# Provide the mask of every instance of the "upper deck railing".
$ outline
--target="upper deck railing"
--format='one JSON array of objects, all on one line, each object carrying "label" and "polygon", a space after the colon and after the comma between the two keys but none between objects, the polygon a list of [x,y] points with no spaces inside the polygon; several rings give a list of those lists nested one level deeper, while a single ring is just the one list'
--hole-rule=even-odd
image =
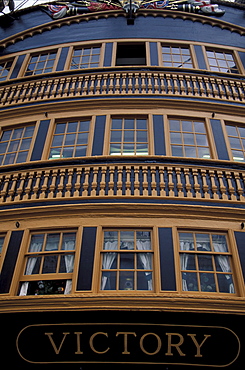
[{"label": "upper deck railing", "polygon": [[50,100],[54,100],[91,97],[110,96],[158,96],[185,98],[204,99],[226,101],[245,102],[245,81],[243,78],[208,74],[176,71],[128,69],[129,70],[114,70],[106,69],[92,72],[79,71],[81,73],[65,73],[53,76],[45,76],[19,80],[4,83],[0,87],[0,107],[20,105],[30,102],[46,102]]}]

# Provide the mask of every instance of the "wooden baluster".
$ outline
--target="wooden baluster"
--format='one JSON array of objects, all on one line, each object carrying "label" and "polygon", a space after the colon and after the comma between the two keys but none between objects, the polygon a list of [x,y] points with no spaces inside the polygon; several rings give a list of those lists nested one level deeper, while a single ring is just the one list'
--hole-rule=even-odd
[{"label": "wooden baluster", "polygon": [[8,99],[9,93],[9,92],[11,89],[11,87],[7,86],[9,87],[5,87],[2,91],[1,104],[4,105]]},{"label": "wooden baluster", "polygon": [[110,166],[109,169],[109,174],[108,191],[108,196],[113,196],[114,194],[114,178],[115,168],[114,166]]},{"label": "wooden baluster", "polygon": [[219,196],[217,192],[217,186],[215,182],[215,177],[216,175],[214,171],[213,170],[209,170],[210,179],[211,185],[211,190],[213,195],[213,199],[219,199]]},{"label": "wooden baluster", "polygon": [[88,94],[88,89],[89,77],[91,76],[87,75],[84,77],[84,85],[82,89],[82,94],[80,95],[84,96]]},{"label": "wooden baluster", "polygon": [[123,168],[122,166],[118,166],[118,170],[117,174],[118,172],[117,186],[117,190],[116,194],[117,196],[121,196],[122,194],[122,184],[123,186],[122,180]]},{"label": "wooden baluster", "polygon": [[22,173],[21,173],[19,186],[18,187],[16,191],[16,195],[17,194],[15,198],[15,201],[17,201],[21,200],[21,196],[23,195],[23,191],[25,180],[27,175],[28,174],[24,172]]},{"label": "wooden baluster", "polygon": [[137,72],[135,72],[135,92],[134,90],[135,94],[139,94],[139,73]]},{"label": "wooden baluster", "polygon": [[72,77],[71,81],[71,85],[69,94],[70,96],[74,96],[75,94],[76,87],[77,77]]},{"label": "wooden baluster", "polygon": [[199,85],[199,95],[201,96],[205,96],[205,90],[203,84],[203,78],[199,76],[197,78]]},{"label": "wooden baluster", "polygon": [[190,81],[190,76],[186,75],[185,74],[185,79],[187,87],[187,95],[192,95],[192,89]]},{"label": "wooden baluster", "polygon": [[156,168],[155,166],[151,166],[151,193],[152,196],[157,196],[157,191],[156,176]]},{"label": "wooden baluster", "polygon": [[0,190],[0,203],[3,203],[4,201],[4,196],[2,192],[3,192],[5,184],[5,175],[0,175],[0,187],[3,183],[3,188],[1,192]]},{"label": "wooden baluster", "polygon": [[126,182],[125,184],[126,190],[125,194],[126,196],[130,196],[131,194],[131,166],[126,166]]},{"label": "wooden baluster", "polygon": [[104,165],[101,169],[101,176],[100,187],[99,196],[103,196],[105,195],[106,179],[106,175],[107,169]]},{"label": "wooden baluster", "polygon": [[56,196],[58,198],[59,198],[63,197],[64,183],[65,176],[66,172],[65,169],[60,169],[59,176],[59,181],[57,187],[57,191],[58,189]]},{"label": "wooden baluster", "polygon": [[147,80],[148,90],[148,94],[152,94],[153,92],[152,78],[152,74],[148,72],[147,75]]},{"label": "wooden baluster", "polygon": [[194,182],[194,189],[196,197],[197,198],[201,198],[200,188],[200,184],[198,182],[198,169],[194,168],[193,167],[192,171]]},{"label": "wooden baluster", "polygon": [[241,178],[240,173],[236,172],[234,172],[235,182],[236,180],[237,191],[239,195],[240,199],[240,201],[244,201],[245,200],[244,191],[244,190],[241,185]]},{"label": "wooden baluster", "polygon": [[70,77],[67,77],[64,82],[64,87],[63,92],[62,96],[63,94],[63,97],[69,96],[70,85],[71,79]]},{"label": "wooden baluster", "polygon": [[169,193],[169,197],[174,197],[175,195],[174,190],[173,173],[173,167],[167,167],[168,179],[168,185]]},{"label": "wooden baluster", "polygon": [[242,100],[243,102],[245,94],[244,93],[244,84],[240,81],[236,81],[235,83],[237,88],[240,100]]},{"label": "wooden baluster", "polygon": [[146,94],[146,75],[145,73],[141,73],[141,92],[142,94]]},{"label": "wooden baluster", "polygon": [[173,81],[173,90],[175,95],[180,95],[180,93],[178,84],[177,80],[178,82],[178,76],[176,75],[172,75]]},{"label": "wooden baluster", "polygon": [[20,96],[20,100],[23,102],[25,100],[26,92],[27,88],[28,90],[29,83],[25,83],[23,86],[23,88]]},{"label": "wooden baluster", "polygon": [[166,197],[166,193],[165,188],[166,185],[164,179],[164,174],[165,170],[164,167],[160,166],[159,168],[160,184],[159,183],[160,187],[160,196],[162,197]]},{"label": "wooden baluster", "polygon": [[183,75],[179,75],[180,87],[181,96],[182,94],[183,96],[187,95],[187,92],[186,87],[184,81],[184,77]]},{"label": "wooden baluster", "polygon": [[190,76],[191,78],[191,82],[192,80],[194,94],[195,96],[199,96],[199,90],[197,76],[192,76],[194,75]]},{"label": "wooden baluster", "polygon": [[59,83],[59,85],[56,97],[59,98],[59,97],[63,97],[63,95],[66,79],[64,78],[60,78]]},{"label": "wooden baluster", "polygon": [[114,73],[110,73],[109,76],[109,81],[108,94],[112,95],[113,93],[114,95]]},{"label": "wooden baluster", "polygon": [[55,196],[56,184],[58,172],[58,169],[53,169],[52,172],[52,179],[51,183],[49,187],[49,190],[48,199],[53,199]]},{"label": "wooden baluster", "polygon": [[38,93],[38,99],[43,99],[44,97],[44,92],[47,86],[48,82],[47,80],[41,82],[41,87]]},{"label": "wooden baluster", "polygon": [[139,196],[140,194],[140,189],[139,174],[139,168],[138,166],[134,166],[134,177],[135,175],[134,184],[134,196]]},{"label": "wooden baluster", "polygon": [[[9,174],[5,176],[4,181],[4,185],[2,190],[0,194],[2,199],[2,202],[6,201],[5,200],[6,195],[7,197],[9,184],[11,177],[11,175]],[[19,200],[18,198],[17,200]]]},{"label": "wooden baluster", "polygon": [[212,97],[212,91],[210,87],[210,82],[208,77],[204,77],[203,79],[206,89],[206,93],[208,97]]},{"label": "wooden baluster", "polygon": [[87,196],[88,196],[89,180],[90,173],[90,169],[91,168],[87,167],[85,169],[85,176],[83,186],[82,196],[86,197]]},{"label": "wooden baluster", "polygon": [[78,197],[80,195],[81,181],[82,169],[83,171],[82,167],[78,167],[76,170],[76,182],[74,186],[75,191],[74,192],[74,197]]},{"label": "wooden baluster", "polygon": [[148,196],[148,167],[144,166],[142,167],[143,177],[143,196]]},{"label": "wooden baluster", "polygon": [[120,94],[120,75],[121,77],[120,73],[116,73],[116,77],[115,88],[115,94],[118,94],[116,95]]},{"label": "wooden baluster", "polygon": [[171,76],[170,74],[166,74],[167,86],[167,92],[168,94],[172,94],[173,93],[172,88],[171,80]]},{"label": "wooden baluster", "polygon": [[96,75],[91,75],[91,79],[90,80],[91,82],[89,87],[89,91],[88,95],[94,95],[94,91],[95,81]]},{"label": "wooden baluster", "polygon": [[43,183],[41,187],[41,190],[40,197],[38,198],[43,199],[47,197],[47,196],[46,192],[48,188],[48,182],[51,171],[52,170],[45,170],[44,175],[44,179]]},{"label": "wooden baluster", "polygon": [[11,187],[8,192],[6,199],[6,202],[10,202],[14,200],[14,196],[16,188],[17,182],[19,177],[19,173],[14,173],[12,178],[12,182]]},{"label": "wooden baluster", "polygon": [[220,98],[218,90],[216,85],[216,81],[215,78],[210,78],[210,82],[212,87],[213,95],[215,98]]},{"label": "wooden baluster", "polygon": [[126,79],[127,75],[126,73],[122,73],[122,78],[121,76],[122,80],[121,93],[122,94],[126,94]]},{"label": "wooden baluster", "polygon": [[42,98],[48,97],[50,93],[51,88],[53,81],[52,79],[51,79],[47,81],[46,89],[43,91]]},{"label": "wooden baluster", "polygon": [[75,96],[80,96],[82,91],[82,87],[84,79],[84,76],[79,76],[78,79],[78,81],[76,89]]},{"label": "wooden baluster", "polygon": [[128,73],[128,94],[132,94],[133,92],[133,73]]},{"label": "wooden baluster", "polygon": [[176,175],[177,179],[177,187],[178,197],[184,197],[183,188],[183,184],[181,178],[181,168],[175,168]]},{"label": "wooden baluster", "polygon": [[165,78],[163,73],[160,73],[160,93],[162,94],[166,94],[165,84],[164,82]]},{"label": "wooden baluster", "polygon": [[223,80],[217,78],[216,81],[219,88],[219,96],[222,100],[225,96],[225,92],[224,89]]},{"label": "wooden baluster", "polygon": [[94,167],[93,170],[93,179],[91,185],[91,194],[89,195],[93,196],[96,196],[98,183],[98,175],[99,167]]},{"label": "wooden baluster", "polygon": [[219,184],[219,189],[221,194],[221,198],[224,200],[227,200],[228,198],[227,193],[226,195],[226,190],[227,190],[225,185],[224,182],[224,178],[223,171],[217,171],[218,180]]},{"label": "wooden baluster", "polygon": [[42,175],[42,171],[38,171],[36,174],[36,178],[35,185],[33,188],[33,193],[31,197],[32,200],[37,199],[39,198],[39,194],[38,193],[40,189],[40,183]]},{"label": "wooden baluster", "polygon": [[71,168],[68,171],[68,178],[67,182],[66,187],[65,197],[69,197],[71,196],[72,182],[74,170],[75,169]]},{"label": "wooden baluster", "polygon": [[210,199],[210,195],[208,191],[209,189],[209,187],[207,183],[206,175],[207,173],[205,169],[201,169],[202,183],[202,189],[204,194],[204,198],[206,199]]},{"label": "wooden baluster", "polygon": [[191,186],[189,175],[190,177],[190,172],[189,168],[184,168],[185,184],[186,182],[185,186],[187,195],[187,197],[193,198],[192,189],[192,184]]},{"label": "wooden baluster", "polygon": [[102,74],[101,74],[97,75],[97,77],[96,81],[97,81],[95,89],[95,95],[100,95],[101,93],[101,86],[102,78]]},{"label": "wooden baluster", "polygon": [[[11,103],[12,100],[16,90],[16,87],[12,86],[14,87],[11,87],[10,92],[7,96],[7,99],[4,100],[8,102],[6,103]],[[2,95],[0,92],[0,99],[1,103],[3,103],[5,102],[1,100],[4,98],[1,98],[1,94]],[[4,90],[3,91],[4,93]]]},{"label": "wooden baluster", "polygon": [[230,195],[230,199],[233,200],[237,200],[237,198],[235,194],[235,189],[232,183],[232,176],[231,172],[227,172],[226,170],[225,175],[227,180],[228,186],[228,191]]},{"label": "wooden baluster", "polygon": [[233,97],[229,87],[228,81],[227,80],[223,80],[223,82],[225,89],[228,100],[233,100]]},{"label": "wooden baluster", "polygon": [[24,190],[25,190],[25,194],[22,199],[25,200],[31,199],[30,198],[30,194],[33,181],[34,173],[35,172],[30,172],[28,176],[28,181],[27,185]]},{"label": "wooden baluster", "polygon": [[30,100],[35,100],[37,98],[38,94],[42,81],[36,81],[38,82],[34,82],[30,83],[29,90],[30,91],[26,94],[26,98],[25,100],[29,99],[30,98],[32,99]]},{"label": "wooden baluster", "polygon": [[239,100],[239,96],[235,83],[235,81],[231,80],[230,79],[229,83],[231,91],[231,94],[234,100],[239,101],[240,99]]}]

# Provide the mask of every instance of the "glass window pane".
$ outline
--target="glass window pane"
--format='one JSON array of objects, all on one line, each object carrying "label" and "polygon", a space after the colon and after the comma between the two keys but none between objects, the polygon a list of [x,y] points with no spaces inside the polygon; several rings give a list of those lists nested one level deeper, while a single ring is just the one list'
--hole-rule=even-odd
[{"label": "glass window pane", "polygon": [[180,131],[180,121],[178,120],[170,120],[169,122],[170,126],[170,130],[175,131]]},{"label": "glass window pane", "polygon": [[124,142],[132,142],[136,141],[134,139],[134,132],[133,130],[131,131],[124,131]]},{"label": "glass window pane", "polygon": [[148,147],[147,143],[145,144],[136,144],[136,155],[148,155]]},{"label": "glass window pane", "polygon": [[122,119],[113,119],[112,122],[112,129],[122,129]]},{"label": "glass window pane", "polygon": [[56,255],[48,255],[44,257],[44,261],[42,271],[43,274],[48,273],[56,273],[58,258],[58,256]]},{"label": "glass window pane", "polygon": [[15,140],[11,142],[10,143],[8,148],[8,152],[10,152],[17,151],[19,147],[20,141],[21,140]]},{"label": "glass window pane", "polygon": [[68,122],[67,128],[67,132],[71,133],[72,131],[73,133],[77,131],[78,122]]},{"label": "glass window pane", "polygon": [[196,291],[200,290],[198,288],[197,275],[196,273],[188,272],[183,272],[182,275],[182,287],[183,291]]},{"label": "glass window pane", "polygon": [[52,146],[53,147],[58,146],[62,146],[64,137],[63,135],[56,135],[53,137]]},{"label": "glass window pane", "polygon": [[195,145],[194,134],[189,134],[189,133],[187,134],[185,133],[183,134],[184,142],[186,145]]},{"label": "glass window pane", "polygon": [[61,124],[57,124],[56,127],[55,134],[61,134],[65,132],[66,124],[64,123],[59,123]]},{"label": "glass window pane", "polygon": [[134,290],[134,272],[130,272],[126,271],[128,272],[120,272],[119,279],[119,289],[122,290]]},{"label": "glass window pane", "polygon": [[209,234],[202,234],[197,233],[196,236],[197,250],[200,251],[211,251],[210,241],[209,236]]},{"label": "glass window pane", "polygon": [[194,250],[194,237],[192,233],[181,233],[180,231],[179,235],[180,245],[180,250]]},{"label": "glass window pane", "polygon": [[196,270],[195,254],[190,254],[184,253],[180,255],[181,269],[184,270]]},{"label": "glass window pane", "polygon": [[0,152],[1,154],[6,152],[7,147],[8,143],[0,143]]},{"label": "glass window pane", "polygon": [[73,157],[73,153],[74,149],[73,147],[65,147],[63,150],[63,158],[66,158]]},{"label": "glass window pane", "polygon": [[121,142],[122,136],[122,132],[118,130],[119,131],[111,131],[111,142]]},{"label": "glass window pane", "polygon": [[65,233],[63,234],[62,245],[61,249],[64,250],[73,250],[75,249],[76,233],[74,232],[70,233]]},{"label": "glass window pane", "polygon": [[113,155],[121,155],[121,144],[111,144],[110,147],[110,154]]},{"label": "glass window pane", "polygon": [[222,235],[216,234],[212,234],[212,240],[215,253],[216,252],[220,252],[225,253],[223,252],[228,252],[228,248],[227,243],[226,236],[221,234]]},{"label": "glass window pane", "polygon": [[1,141],[6,141],[10,139],[12,131],[10,130],[6,131],[4,131],[1,138]]},{"label": "glass window pane", "polygon": [[147,132],[145,131],[137,131],[136,140],[138,142],[147,142]]},{"label": "glass window pane", "polygon": [[134,155],[135,153],[134,148],[134,144],[124,144],[123,147],[123,155]]},{"label": "glass window pane", "polygon": [[173,145],[172,148],[172,156],[183,157],[183,150],[182,146]]},{"label": "glass window pane", "polygon": [[74,254],[65,254],[67,255],[63,255],[59,258],[61,258],[60,262],[59,273],[71,273],[73,272],[74,260]]},{"label": "glass window pane", "polygon": [[137,256],[137,269],[150,270],[152,270],[152,253],[138,253]]},{"label": "glass window pane", "polygon": [[239,138],[231,137],[229,139],[231,148],[237,149],[241,149],[242,147],[241,142]]},{"label": "glass window pane", "polygon": [[80,132],[83,131],[89,131],[90,121],[81,121],[79,126],[79,130]]},{"label": "glass window pane", "polygon": [[152,279],[152,274],[153,273],[149,272],[138,271],[137,274],[137,290],[153,290]]},{"label": "glass window pane", "polygon": [[104,271],[102,274],[101,286],[101,290],[116,290],[116,272],[112,271]]},{"label": "glass window pane", "polygon": [[198,158],[205,158],[207,159],[211,158],[209,149],[207,148],[198,147],[197,149],[198,151]]},{"label": "glass window pane", "polygon": [[125,119],[124,122],[124,128],[127,129],[134,129],[134,119]]},{"label": "glass window pane", "polygon": [[[119,268],[122,269],[134,269],[134,254],[132,253],[120,253],[120,263]],[[121,247],[120,249],[122,249]]]},{"label": "glass window pane", "polygon": [[77,146],[75,152],[74,156],[77,157],[79,157],[86,156],[87,150],[87,146]]},{"label": "glass window pane", "polygon": [[237,130],[235,126],[233,126],[227,125],[226,128],[228,135],[237,136],[238,136]]},{"label": "glass window pane", "polygon": [[136,125],[137,129],[145,129],[146,131],[147,127],[147,120],[145,119],[137,119],[136,121]]},{"label": "glass window pane", "polygon": [[200,255],[199,254],[198,259],[199,270],[206,271],[213,271],[212,255]]},{"label": "glass window pane", "polygon": [[55,148],[57,149],[51,149],[50,152],[49,159],[55,159],[60,158],[62,157],[61,153],[61,149]]},{"label": "glass window pane", "polygon": [[67,134],[66,136],[64,145],[70,145],[68,146],[73,145],[75,144],[76,136],[75,134]]},{"label": "glass window pane", "polygon": [[45,251],[49,251],[58,250],[59,243],[60,239],[60,235],[59,233],[55,233],[53,234],[49,234],[47,235],[47,239],[45,249]]},{"label": "glass window pane", "polygon": [[16,153],[12,153],[14,154],[8,154],[5,156],[4,165],[12,164],[15,163]]},{"label": "glass window pane", "polygon": [[201,287],[201,291],[208,292],[216,292],[216,286],[214,278],[214,274],[210,273],[200,273],[200,279]]},{"label": "glass window pane", "polygon": [[218,274],[218,279],[219,291],[222,293],[235,293],[233,280],[231,275],[225,274]]},{"label": "glass window pane", "polygon": [[194,122],[194,126],[196,134],[197,133],[206,133],[205,126],[203,122]]},{"label": "glass window pane", "polygon": [[39,272],[41,261],[41,257],[35,256],[29,258],[28,257],[25,271],[25,275],[30,275],[39,274],[40,270]]},{"label": "glass window pane", "polygon": [[25,129],[23,137],[32,137],[32,136],[34,132],[34,126],[27,126]]},{"label": "glass window pane", "polygon": [[103,249],[106,250],[113,250],[118,249],[118,232],[116,231],[107,231],[105,232],[104,233],[104,244]]},{"label": "glass window pane", "polygon": [[197,157],[196,148],[194,147],[184,147],[185,152],[185,156],[188,157]]},{"label": "glass window pane", "polygon": [[30,244],[29,248],[29,252],[38,252],[42,250],[42,248],[44,240],[44,234],[34,234],[36,235],[32,235]]},{"label": "glass window pane", "polygon": [[23,139],[21,143],[20,150],[24,150],[29,149],[31,141],[31,139]]},{"label": "glass window pane", "polygon": [[190,121],[182,121],[182,128],[183,132],[192,132],[193,130],[192,126],[192,122]]},{"label": "glass window pane", "polygon": [[174,144],[182,144],[182,140],[181,133],[175,132],[171,132],[170,135],[171,143]]},{"label": "glass window pane", "polygon": [[26,152],[22,152],[18,153],[17,157],[16,158],[16,163],[19,163],[26,162],[28,153],[26,150]]},{"label": "glass window pane", "polygon": [[196,137],[196,141],[197,145],[204,146],[208,146],[208,143],[206,135],[197,134]]}]

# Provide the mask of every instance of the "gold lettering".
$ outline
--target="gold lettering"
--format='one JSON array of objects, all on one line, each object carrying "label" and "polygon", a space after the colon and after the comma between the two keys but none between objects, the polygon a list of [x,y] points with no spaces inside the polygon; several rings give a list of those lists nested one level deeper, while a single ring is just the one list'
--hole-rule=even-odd
[{"label": "gold lettering", "polygon": [[121,335],[124,335],[124,352],[123,350],[122,354],[130,354],[130,352],[128,350],[128,335],[134,335],[135,337],[137,336],[135,332],[118,332],[117,331],[116,336],[123,334]]},{"label": "gold lettering", "polygon": [[110,347],[109,346],[106,350],[102,351],[97,351],[94,346],[94,342],[93,344],[94,338],[98,335],[103,335],[107,337],[108,337],[108,333],[101,332],[97,332],[95,333],[91,336],[89,341],[90,345],[90,346],[93,351],[94,352],[98,354],[103,354],[109,351]]},{"label": "gold lettering", "polygon": [[204,335],[204,340],[200,343],[202,344],[198,344],[198,343],[195,337],[196,337],[196,334],[186,334],[191,337],[197,349],[197,355],[196,353],[195,357],[203,357],[203,355],[201,355],[200,350],[202,346],[206,340],[208,338],[212,336],[210,335]]},{"label": "gold lettering", "polygon": [[[140,339],[140,347],[142,351],[148,355],[154,355],[160,351],[162,343],[161,344],[161,339],[157,334],[153,333],[147,333],[143,335]],[[144,340],[146,336],[148,336],[149,335],[154,335],[157,339],[157,349],[153,352],[149,353],[151,352],[146,351],[144,347],[143,346],[143,340]]]},{"label": "gold lettering", "polygon": [[63,338],[58,348],[57,347],[52,337],[53,333],[43,333],[48,336],[49,339],[56,354],[57,355],[59,354],[63,345],[64,341],[66,337],[66,336],[70,334],[69,332],[63,332]]},{"label": "gold lettering", "polygon": [[81,346],[80,346],[81,344],[80,339],[80,335],[83,333],[81,332],[74,332],[75,335],[76,333],[77,339],[77,352],[76,350],[75,354],[83,354],[83,352],[81,350]]},{"label": "gold lettering", "polygon": [[[186,356],[181,350],[179,347],[183,344],[184,340],[184,338],[181,334],[177,333],[166,333],[166,334],[168,337],[168,352],[164,354],[167,356],[173,356],[172,349],[172,347],[175,347],[177,350],[180,356]],[[178,336],[180,339],[178,343],[175,343],[177,344],[172,343],[172,336]]]}]

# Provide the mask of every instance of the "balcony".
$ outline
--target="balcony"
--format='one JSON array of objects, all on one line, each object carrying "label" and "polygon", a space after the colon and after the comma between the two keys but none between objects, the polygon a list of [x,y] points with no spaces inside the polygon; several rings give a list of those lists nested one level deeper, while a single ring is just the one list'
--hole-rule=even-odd
[{"label": "balcony", "polygon": [[28,169],[5,171],[0,174],[0,204],[27,203],[33,203],[41,201],[95,199],[134,199],[156,199],[163,200],[170,199],[217,202],[245,202],[245,172],[239,169],[235,170],[219,167],[182,164],[142,163],[125,163],[73,165],[75,164],[59,165],[54,163],[41,167]]},{"label": "balcony", "polygon": [[118,70],[104,69],[91,73],[82,71],[78,74],[73,72],[58,74],[53,77],[49,76],[41,78],[37,76],[12,82],[5,82],[0,88],[0,107],[14,106],[28,103],[45,102],[52,100],[58,100],[74,98],[96,97],[127,96],[152,96],[159,97],[163,96],[168,97],[216,100],[226,102],[234,101],[243,103],[245,100],[245,80],[238,76],[234,77],[219,75],[211,75],[197,72],[193,73],[180,71],[169,71],[150,68],[146,70]]}]

